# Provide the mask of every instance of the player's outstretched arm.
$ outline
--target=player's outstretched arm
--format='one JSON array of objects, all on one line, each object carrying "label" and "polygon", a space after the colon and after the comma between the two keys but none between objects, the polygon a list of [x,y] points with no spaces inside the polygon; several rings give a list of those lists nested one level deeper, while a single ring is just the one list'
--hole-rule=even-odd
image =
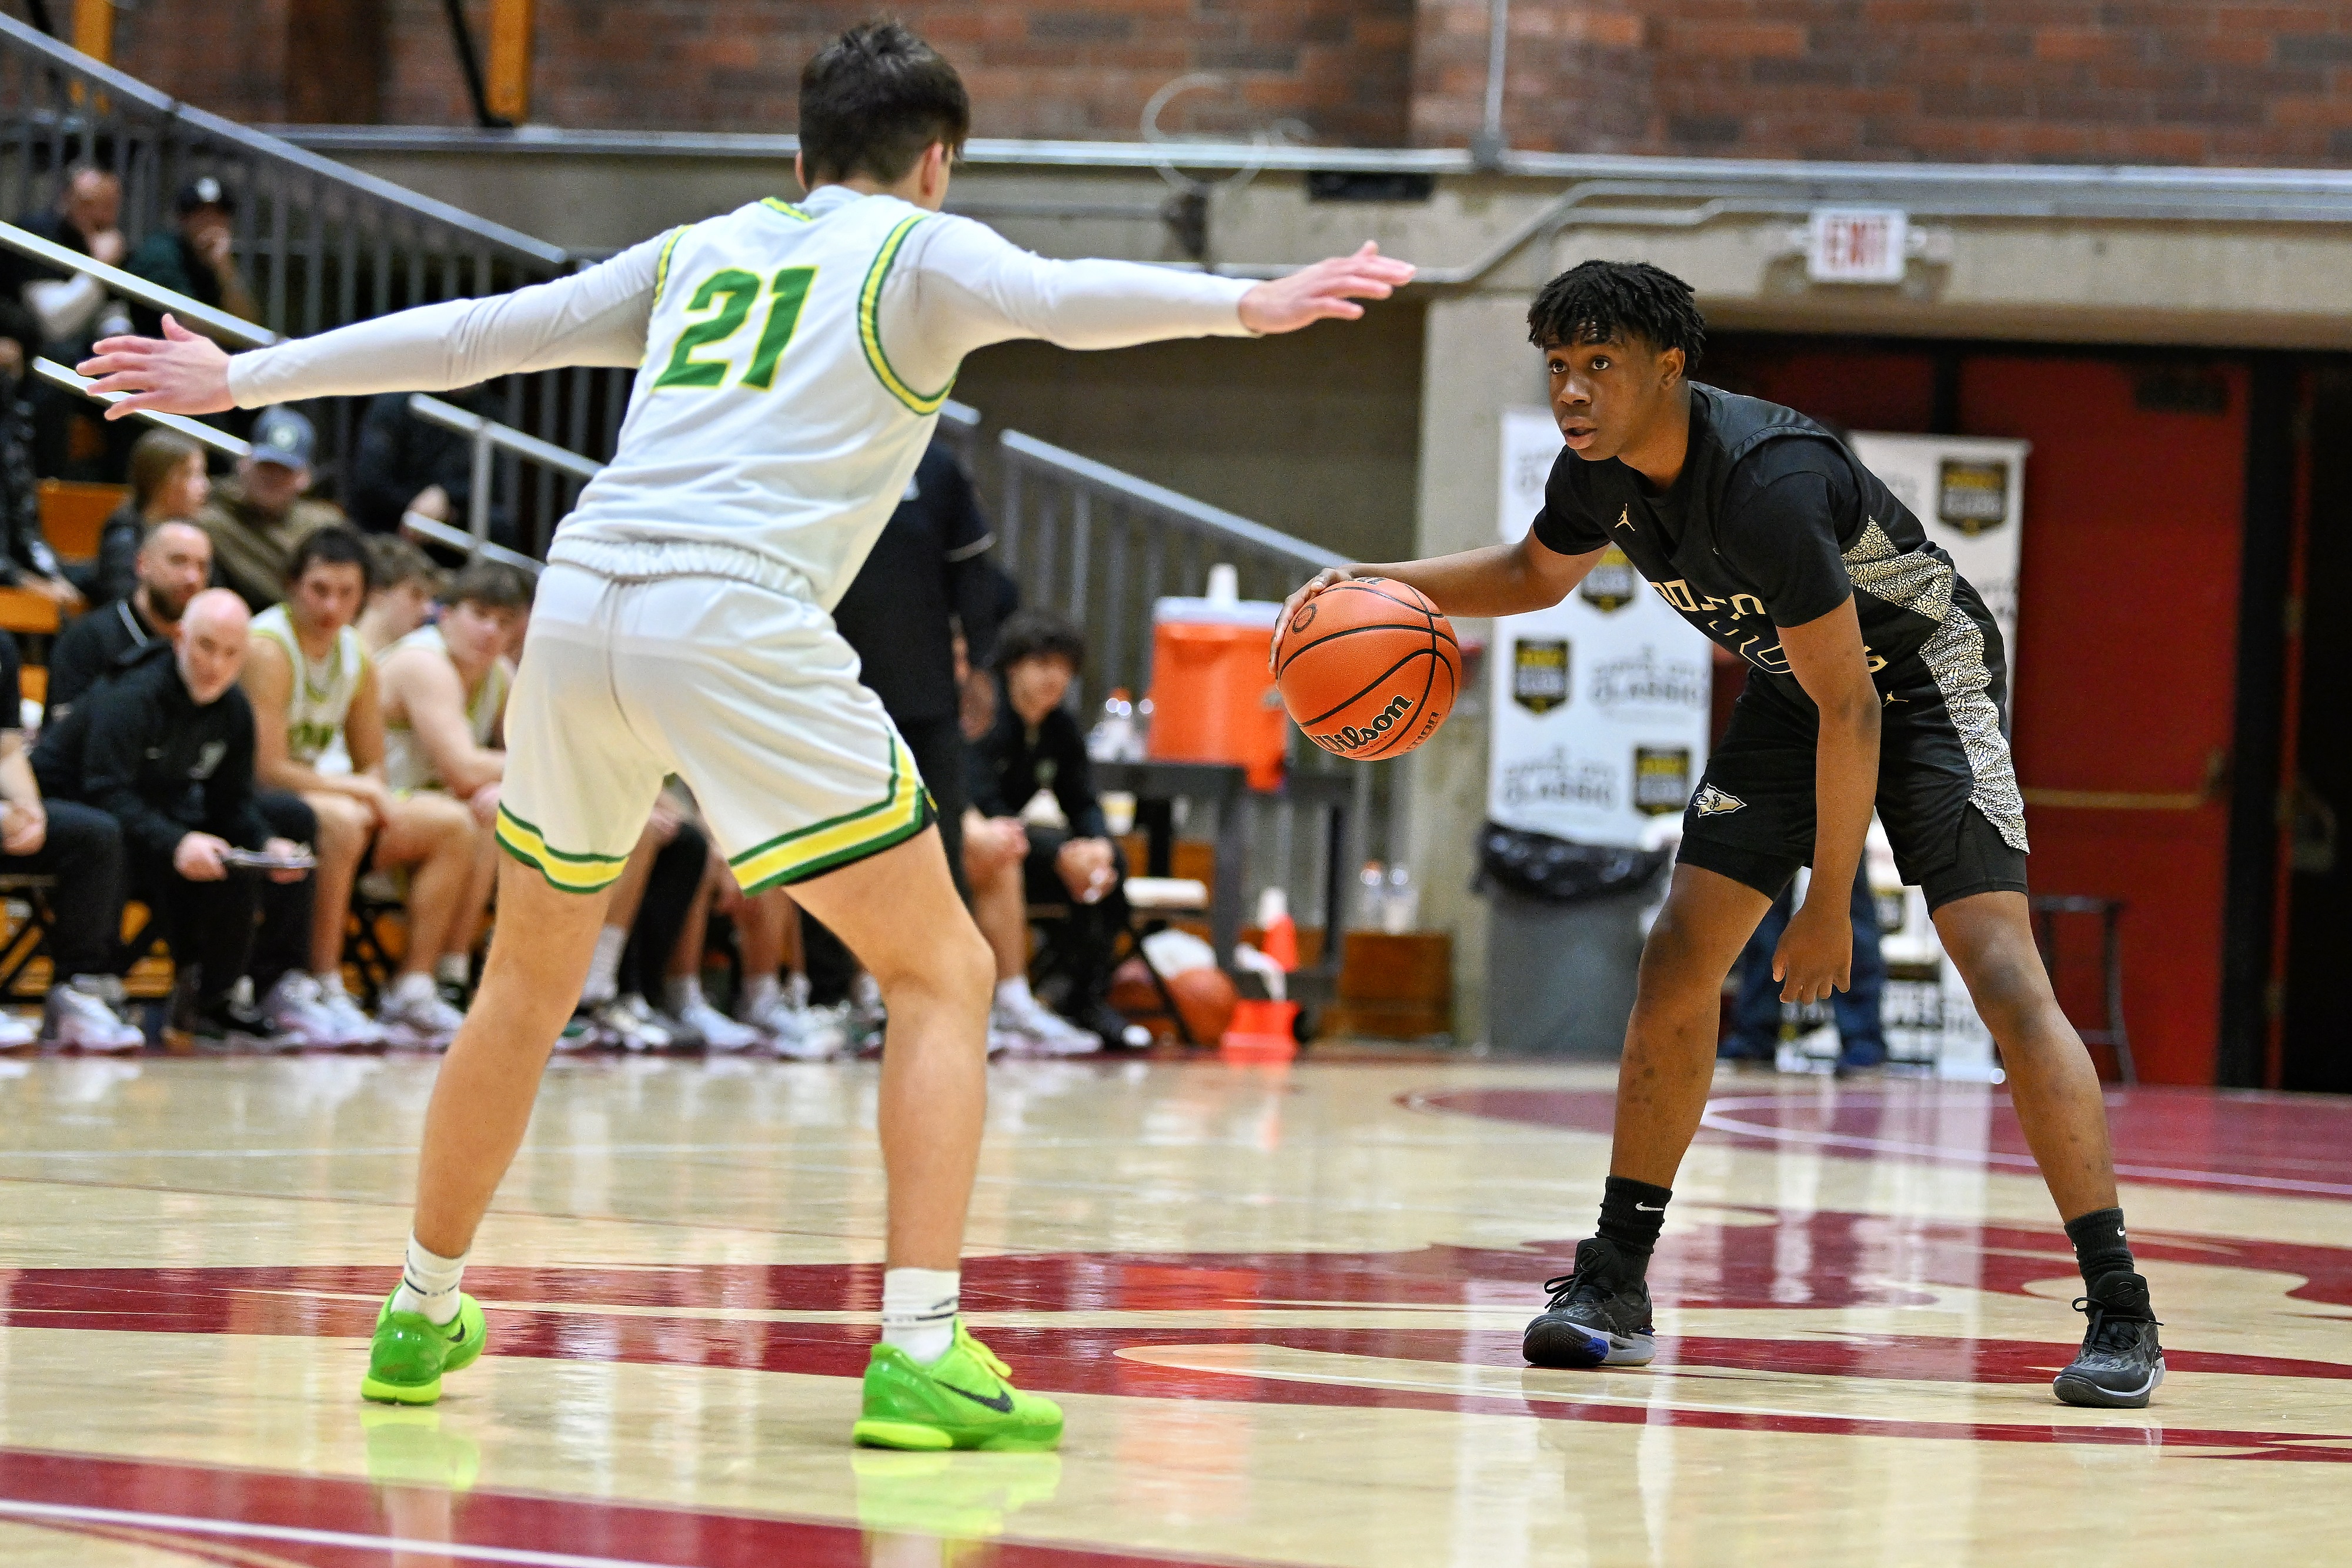
[{"label": "player's outstretched arm", "polygon": [[102,393],[126,392],[133,394],[106,410],[106,419],[121,419],[142,408],[192,416],[227,411],[235,406],[228,378],[229,355],[211,340],[183,329],[171,314],[163,317],[162,340],[131,337],[110,338],[93,345],[92,357],[77,367],[82,375],[99,378],[94,391]]},{"label": "player's outstretched arm", "polygon": [[441,392],[505,374],[572,365],[634,368],[641,361],[662,240],[656,238],[568,277],[478,299],[457,299],[421,307],[232,356],[166,317],[163,338],[116,337],[100,340],[79,368],[99,392],[129,394],[108,410],[107,418],[121,419],[141,409],[192,415],[324,396],[352,396],[404,391]]},{"label": "player's outstretched arm", "polygon": [[1269,666],[1278,657],[1281,633],[1303,603],[1338,582],[1364,578],[1391,578],[1420,590],[1446,615],[1493,616],[1520,613],[1557,604],[1599,564],[1603,549],[1569,557],[1549,549],[1530,534],[1515,544],[1491,546],[1446,556],[1401,563],[1360,564],[1322,571],[1290,595],[1279,619]]},{"label": "player's outstretched arm", "polygon": [[1413,265],[1380,255],[1377,243],[1368,241],[1352,256],[1325,259],[1286,277],[1255,285],[1242,297],[1238,307],[1242,324],[1255,333],[1265,335],[1291,332],[1322,319],[1358,319],[1364,314],[1360,300],[1386,298],[1413,277]]}]

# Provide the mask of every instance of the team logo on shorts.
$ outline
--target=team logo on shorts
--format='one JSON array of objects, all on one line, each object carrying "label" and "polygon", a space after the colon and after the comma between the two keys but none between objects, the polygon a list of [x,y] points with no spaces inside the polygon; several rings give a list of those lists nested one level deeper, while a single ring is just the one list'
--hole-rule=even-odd
[{"label": "team logo on shorts", "polygon": [[1703,785],[1692,801],[1696,815],[1701,818],[1728,814],[1746,808],[1746,802],[1721,790],[1711,783]]}]

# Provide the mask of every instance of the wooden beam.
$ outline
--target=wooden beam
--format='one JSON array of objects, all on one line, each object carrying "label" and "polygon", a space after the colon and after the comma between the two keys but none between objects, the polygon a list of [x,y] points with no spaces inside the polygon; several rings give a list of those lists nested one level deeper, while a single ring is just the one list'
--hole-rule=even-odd
[{"label": "wooden beam", "polygon": [[114,18],[113,0],[74,0],[73,19],[73,45],[79,51],[103,63],[111,64]]},{"label": "wooden beam", "polygon": [[493,114],[520,125],[528,119],[533,24],[533,0],[490,0],[488,85],[488,104]]}]

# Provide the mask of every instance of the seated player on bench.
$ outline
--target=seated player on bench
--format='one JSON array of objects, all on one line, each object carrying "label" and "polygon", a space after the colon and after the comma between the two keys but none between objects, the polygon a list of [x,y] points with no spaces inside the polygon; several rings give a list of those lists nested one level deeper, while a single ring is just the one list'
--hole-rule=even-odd
[{"label": "seated player on bench", "polygon": [[443,991],[465,989],[470,979],[470,956],[478,939],[495,884],[499,858],[493,828],[506,762],[501,727],[515,667],[503,653],[512,625],[527,612],[533,586],[520,570],[496,562],[478,561],[458,573],[443,594],[439,621],[418,627],[382,653],[379,665],[384,736],[384,780],[396,800],[432,791],[464,801],[483,831],[477,834],[472,876],[433,966]]},{"label": "seated player on bench", "polygon": [[[362,535],[336,524],[313,531],[296,548],[284,601],[254,618],[244,680],[254,710],[260,782],[300,794],[318,818],[316,907],[310,947],[310,977],[322,1004],[341,1022],[349,1046],[381,1044],[391,1030],[421,1046],[446,1046],[463,1016],[438,997],[432,971],[473,878],[479,827],[465,803],[440,794],[395,798],[384,780],[385,735],[377,674],[352,628],[368,587],[369,556]],[[352,889],[365,862],[381,870],[413,868],[407,897],[408,941],[399,971],[372,1021],[343,989],[341,960]],[[351,771],[327,772],[320,765],[341,741]]]},{"label": "seated player on bench", "polygon": [[[1102,1037],[1118,1040],[1121,1024],[1105,1003],[1111,948],[1127,918],[1122,888],[1126,869],[1096,797],[1082,732],[1063,702],[1085,659],[1085,641],[1072,623],[1047,612],[1017,612],[1003,624],[996,651],[1001,691],[992,727],[970,747],[971,808],[965,816],[964,862],[978,923],[995,956],[998,979],[990,1020],[992,1042],[1052,1054],[1078,1054],[1099,1050]],[[1033,994],[1028,980],[1028,904],[1065,909],[1049,923],[1057,971],[1066,984],[1060,1017]],[[1061,829],[1024,825],[1022,810],[1040,789],[1051,789],[1068,825]]]}]

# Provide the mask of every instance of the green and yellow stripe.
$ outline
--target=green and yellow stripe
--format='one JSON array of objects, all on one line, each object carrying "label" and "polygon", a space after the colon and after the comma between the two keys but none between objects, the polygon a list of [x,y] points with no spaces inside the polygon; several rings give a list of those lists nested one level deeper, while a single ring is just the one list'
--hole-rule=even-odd
[{"label": "green and yellow stripe", "polygon": [[935,393],[923,393],[910,388],[889,363],[879,337],[877,312],[879,295],[889,270],[909,233],[929,214],[918,214],[900,222],[885,239],[865,279],[859,301],[859,331],[867,362],[887,391],[913,413],[927,416],[937,413],[953,388],[953,377]]},{"label": "green and yellow stripe", "polygon": [[678,243],[688,231],[688,226],[680,226],[672,232],[664,245],[658,257],[653,305],[658,306],[668,271],[672,254]]},{"label": "green and yellow stripe", "polygon": [[539,828],[513,814],[502,802],[499,810],[495,835],[501,847],[513,857],[537,870],[560,892],[585,894],[600,891],[620,877],[627,857],[569,853],[550,848]]},{"label": "green and yellow stripe", "polygon": [[744,892],[752,893],[806,880],[842,867],[909,840],[933,822],[935,809],[901,743],[893,736],[891,749],[891,772],[887,792],[881,802],[779,836],[730,859],[730,866]]}]

